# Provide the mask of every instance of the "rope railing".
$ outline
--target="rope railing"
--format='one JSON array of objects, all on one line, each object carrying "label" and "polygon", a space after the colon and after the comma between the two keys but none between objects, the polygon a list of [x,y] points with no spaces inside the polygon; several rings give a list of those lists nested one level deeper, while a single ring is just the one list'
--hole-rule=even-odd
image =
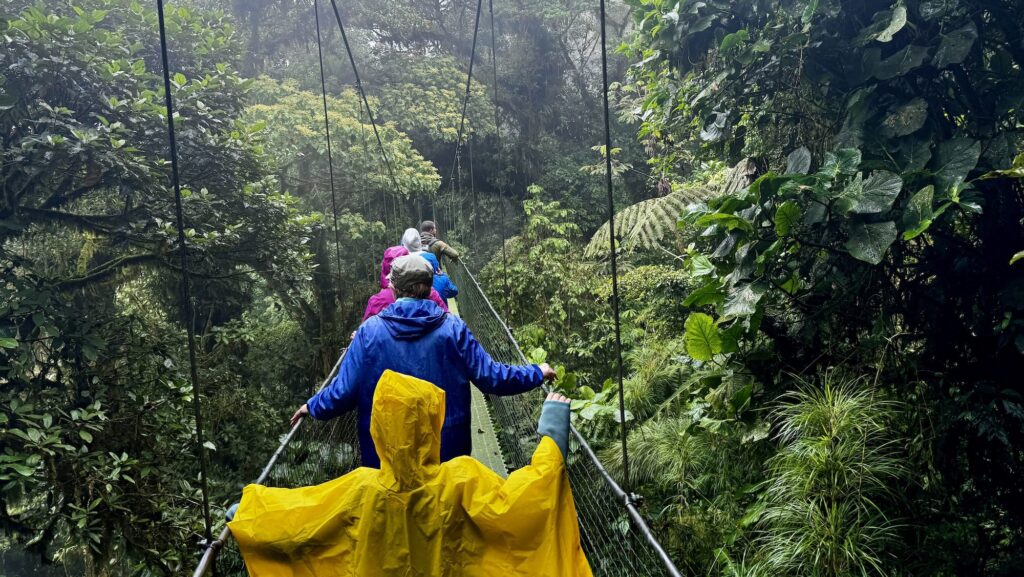
[{"label": "rope railing", "polygon": [[[633,495],[627,493],[607,471],[588,442],[576,428],[572,427],[571,451],[567,461],[567,468],[579,518],[582,543],[595,575],[615,576],[660,575],[679,577],[680,573],[649,527],[635,504]],[[503,321],[464,262],[459,262],[447,271],[460,288],[458,300],[460,314],[475,336],[494,359],[509,364],[521,364],[529,362],[507,325]],[[538,392],[510,397],[488,396],[501,447],[510,471],[528,465],[539,438],[535,430],[543,394]]]}]

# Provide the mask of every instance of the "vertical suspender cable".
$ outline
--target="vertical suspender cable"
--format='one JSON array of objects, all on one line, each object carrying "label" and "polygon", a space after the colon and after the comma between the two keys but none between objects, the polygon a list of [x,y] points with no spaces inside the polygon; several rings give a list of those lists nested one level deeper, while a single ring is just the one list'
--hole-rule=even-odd
[{"label": "vertical suspender cable", "polygon": [[329,167],[329,173],[334,231],[334,237],[336,252],[336,263],[338,278],[341,279],[341,270],[340,247],[337,205],[334,177],[332,149],[326,92],[324,68],[322,50],[321,32],[319,16],[318,0],[314,0],[314,6],[320,75],[321,79],[324,119]]},{"label": "vertical suspender cable", "polygon": [[195,423],[197,439],[197,450],[200,466],[200,482],[204,521],[204,536],[207,547],[212,541],[211,522],[208,489],[207,459],[204,435],[201,402],[201,393],[196,354],[194,318],[194,309],[192,300],[182,201],[179,176],[173,112],[163,0],[157,0],[158,16],[165,95],[166,114],[167,118],[172,185],[174,190],[178,247],[180,255],[182,278],[182,298],[185,306],[186,326]]},{"label": "vertical suspender cable", "polygon": [[467,148],[469,167],[470,188],[472,199],[472,206],[470,223],[472,238],[478,238],[478,222],[479,218],[478,211],[478,199],[477,192],[475,188],[475,180],[473,156],[473,140],[472,137],[467,140]]},{"label": "vertical suspender cable", "polygon": [[[489,15],[491,34],[491,54],[492,58],[494,119],[495,132],[498,151],[503,155],[503,149],[500,129],[499,118],[498,81],[496,62],[496,30],[494,21],[493,0],[488,0]],[[507,303],[513,302],[513,297],[509,283],[509,279],[506,249],[507,239],[507,231],[505,219],[505,210],[503,196],[499,188],[498,194],[502,245],[501,249],[504,281],[506,296],[503,300]],[[509,319],[508,307],[504,318]]]},{"label": "vertical suspender cable", "polygon": [[[400,189],[391,164],[381,139],[372,110],[369,103],[363,86],[361,82],[358,70],[338,8],[335,0],[331,0],[332,7],[353,72],[355,79],[357,90],[365,107],[384,162],[394,188],[393,194],[399,194]],[[386,202],[385,204],[385,215],[386,213]]]},{"label": "vertical suspender cable", "polygon": [[[471,92],[471,86],[475,57],[481,12],[482,10],[482,0],[477,0],[471,52],[460,121],[457,137],[457,141],[455,151],[455,157],[456,161],[453,164],[449,179],[449,183],[454,183],[454,179],[459,158],[468,107],[468,103]],[[461,176],[461,169],[459,173]]]},{"label": "vertical suspender cable", "polygon": [[615,348],[617,365],[616,369],[620,415],[620,429],[623,471],[623,487],[628,495],[631,489],[628,454],[623,381],[623,366],[621,336],[620,307],[617,272],[617,262],[614,211],[614,205],[611,156],[612,154],[610,128],[608,66],[605,0],[600,0],[600,14],[603,110],[605,145],[606,183],[608,203],[610,258],[612,277],[612,305],[614,318]]}]

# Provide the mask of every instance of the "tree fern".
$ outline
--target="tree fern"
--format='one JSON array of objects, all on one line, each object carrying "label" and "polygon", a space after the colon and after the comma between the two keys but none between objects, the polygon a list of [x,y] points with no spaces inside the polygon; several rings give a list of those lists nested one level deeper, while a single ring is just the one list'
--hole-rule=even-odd
[{"label": "tree fern", "polygon": [[[710,189],[694,187],[678,188],[668,195],[639,202],[618,212],[615,218],[616,238],[620,239],[620,250],[624,252],[651,250],[663,245],[677,228],[677,221],[688,205],[708,199],[714,194]],[[585,251],[585,255],[590,258],[595,258],[607,253],[609,244],[608,232],[609,228],[607,221],[594,234]]]}]

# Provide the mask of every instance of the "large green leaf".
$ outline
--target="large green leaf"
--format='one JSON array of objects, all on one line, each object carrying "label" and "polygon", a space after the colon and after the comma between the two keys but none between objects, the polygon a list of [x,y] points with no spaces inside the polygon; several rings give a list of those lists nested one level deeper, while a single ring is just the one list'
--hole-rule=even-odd
[{"label": "large green leaf", "polygon": [[863,144],[866,126],[876,111],[874,104],[876,86],[872,86],[856,90],[847,100],[846,106],[847,110],[843,125],[834,142],[835,148],[857,148]]},{"label": "large green leaf", "polygon": [[695,360],[705,361],[710,360],[722,351],[722,340],[721,331],[709,315],[702,313],[692,313],[685,322],[685,329],[684,342],[688,355]]},{"label": "large green leaf", "polygon": [[885,43],[890,42],[895,34],[904,28],[907,23],[907,10],[905,6],[899,5],[894,8],[889,22],[885,29],[880,32],[875,38],[877,41]]},{"label": "large green leaf", "polygon": [[913,133],[923,127],[927,118],[928,106],[926,101],[922,98],[915,98],[905,104],[892,110],[882,122],[882,131],[887,136],[895,137],[904,136]]},{"label": "large green leaf", "polygon": [[760,301],[765,291],[764,287],[754,283],[752,283],[734,289],[725,303],[723,311],[724,315],[728,317],[738,317],[754,315],[757,311],[757,305]]},{"label": "large green leaf", "polygon": [[853,223],[850,227],[850,235],[845,247],[854,258],[876,265],[880,263],[889,247],[896,240],[897,232],[895,223],[891,221],[877,223]]},{"label": "large green leaf", "polygon": [[851,148],[845,148],[837,150],[833,153],[826,153],[824,163],[821,169],[821,172],[834,178],[840,174],[852,175],[856,173],[861,161],[861,153],[859,149]]},{"label": "large green leaf", "polygon": [[787,163],[786,174],[808,174],[811,164],[811,153],[804,145],[790,152],[787,158]]},{"label": "large green leaf", "polygon": [[697,278],[714,273],[716,269],[714,265],[706,255],[700,254],[696,254],[688,260],[691,270],[691,276]]},{"label": "large green leaf", "polygon": [[748,31],[745,29],[740,29],[723,37],[722,41],[719,47],[719,51],[724,54],[727,54],[749,41],[750,36]]},{"label": "large green leaf", "polygon": [[20,475],[26,477],[33,475],[35,469],[31,467],[26,466],[19,463],[6,463],[5,466],[11,468]]},{"label": "large green leaf", "polygon": [[886,171],[877,171],[864,180],[857,197],[852,199],[853,203],[850,210],[855,213],[878,213],[890,209],[902,187],[902,180],[899,175]]},{"label": "large green leaf", "polygon": [[695,226],[699,228],[716,225],[726,230],[742,229],[748,232],[752,230],[752,226],[747,220],[733,214],[721,213],[711,213],[700,218],[695,222]]},{"label": "large green leaf", "polygon": [[945,193],[961,182],[965,181],[970,171],[976,167],[980,156],[981,148],[980,142],[967,137],[959,137],[939,143],[934,156],[932,169],[939,187],[940,192]]},{"label": "large green leaf", "polygon": [[720,281],[712,281],[692,291],[683,302],[683,305],[689,307],[698,307],[708,305],[714,305],[724,301],[725,295],[722,290]]},{"label": "large green leaf", "polygon": [[937,50],[932,60],[932,64],[937,68],[944,68],[952,64],[958,64],[966,58],[978,36],[977,28],[973,22],[969,22],[968,24],[956,30],[944,34]]},{"label": "large green leaf", "polygon": [[786,201],[777,208],[774,220],[774,227],[777,235],[781,237],[788,236],[796,226],[800,223],[802,216],[799,206],[794,201]]},{"label": "large green leaf", "polygon": [[904,228],[903,239],[908,240],[914,238],[924,232],[930,225],[932,221],[933,215],[932,207],[934,194],[934,186],[928,185],[920,190],[912,197],[903,213],[902,224]]},{"label": "large green leaf", "polygon": [[927,57],[929,50],[928,46],[908,45],[885,59],[881,59],[881,49],[873,48],[866,50],[864,54],[864,70],[870,75],[882,80],[886,80],[903,75],[922,65]]},{"label": "large green leaf", "polygon": [[899,169],[903,172],[917,172],[925,169],[932,157],[932,140],[929,138],[922,138],[914,136],[907,136],[897,140],[897,147],[893,155]]},{"label": "large green leaf", "polygon": [[1024,250],[1023,250],[1014,254],[1008,263],[1012,265],[1019,261],[1024,260]]},{"label": "large green leaf", "polygon": [[945,15],[954,9],[959,4],[959,0],[924,0],[919,6],[918,10],[921,18],[927,21],[935,19]]}]

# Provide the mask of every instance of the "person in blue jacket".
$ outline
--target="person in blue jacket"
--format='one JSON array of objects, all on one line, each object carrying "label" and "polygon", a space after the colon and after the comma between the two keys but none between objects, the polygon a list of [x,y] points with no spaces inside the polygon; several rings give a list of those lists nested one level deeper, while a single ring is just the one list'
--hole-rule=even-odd
[{"label": "person in blue jacket", "polygon": [[432,266],[434,275],[433,278],[433,289],[446,301],[451,298],[455,298],[458,294],[458,288],[448,275],[442,272],[438,259],[434,254],[427,252],[417,253],[427,260]]},{"label": "person in blue jacket", "polygon": [[435,303],[427,299],[432,286],[433,267],[419,255],[409,255],[393,260],[390,276],[397,300],[377,315],[365,321],[357,331],[334,380],[300,407],[292,417],[293,425],[306,414],[317,420],[329,420],[357,408],[362,466],[378,468],[380,463],[370,432],[373,394],[378,380],[387,369],[429,381],[446,392],[445,420],[441,432],[441,461],[471,453],[470,382],[486,393],[497,395],[515,395],[537,388],[546,380],[555,379],[555,373],[547,364],[523,366],[507,365],[494,361],[474,337],[462,320],[445,312]]}]

